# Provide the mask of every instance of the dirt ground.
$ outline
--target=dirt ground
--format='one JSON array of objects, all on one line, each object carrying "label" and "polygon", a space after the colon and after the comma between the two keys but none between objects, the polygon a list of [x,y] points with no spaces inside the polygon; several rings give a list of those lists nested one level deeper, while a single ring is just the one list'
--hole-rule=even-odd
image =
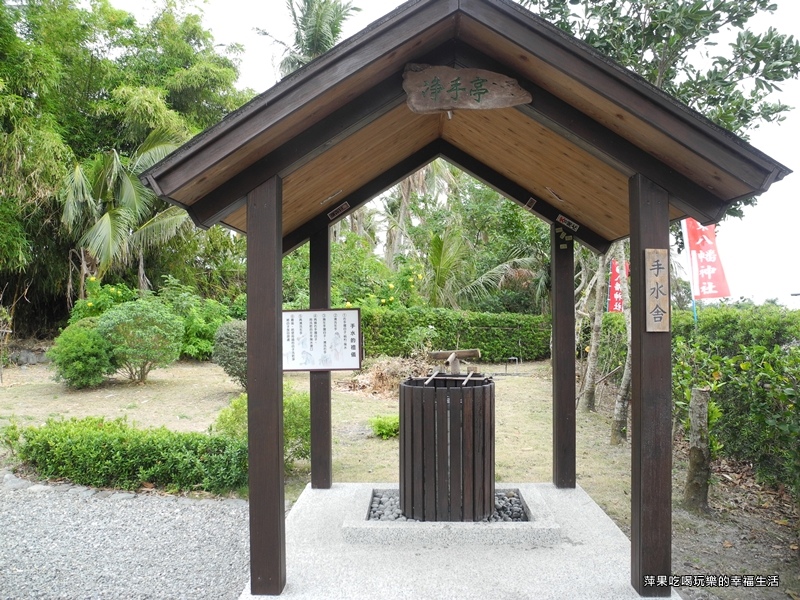
[{"label": "dirt ground", "polygon": [[[678,591],[685,599],[733,600],[782,599],[800,600],[800,560],[797,507],[785,493],[764,488],[756,482],[749,466],[722,461],[715,463],[709,515],[697,516],[680,508],[687,456],[684,445],[676,440],[673,473],[673,574],[681,576],[779,576],[780,587],[680,587]],[[220,409],[241,391],[216,364],[186,362],[152,372],[146,385],[138,385],[115,379],[92,391],[72,391],[52,380],[52,372],[44,365],[5,368],[0,389],[0,428],[14,419],[23,425],[44,423],[48,418],[99,416],[114,418],[123,416],[142,427],[162,426],[181,431],[206,431]],[[522,364],[507,375],[504,367],[482,366],[485,372],[496,371],[496,473],[498,481],[549,481],[551,476],[552,412],[550,366],[547,362]],[[335,481],[396,482],[398,477],[398,440],[383,441],[373,436],[369,426],[370,417],[397,413],[397,401],[394,395],[348,390],[349,373],[337,375],[333,395],[333,460]],[[612,393],[608,390],[598,396],[598,413],[577,413],[578,482],[626,534],[630,533],[630,445],[609,446]],[[308,480],[308,472],[302,470],[287,481],[287,499],[296,498]],[[286,375],[298,389],[308,389],[307,374]]]}]

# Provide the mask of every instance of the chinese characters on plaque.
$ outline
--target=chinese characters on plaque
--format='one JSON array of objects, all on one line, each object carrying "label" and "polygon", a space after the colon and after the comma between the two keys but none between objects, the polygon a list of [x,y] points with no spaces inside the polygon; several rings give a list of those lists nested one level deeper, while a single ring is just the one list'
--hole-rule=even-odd
[{"label": "chinese characters on plaque", "polygon": [[698,300],[721,298],[730,296],[730,292],[716,245],[715,225],[704,226],[692,218],[686,218],[684,222],[685,244],[689,253],[691,268],[691,284],[693,299]]},{"label": "chinese characters on plaque", "polygon": [[282,315],[283,343],[283,371],[353,370],[361,368],[362,351],[359,309],[284,311]]},{"label": "chinese characters on plaque", "polygon": [[645,249],[645,258],[644,267],[646,304],[645,315],[647,332],[670,332],[669,262],[669,249]]},{"label": "chinese characters on plaque", "polygon": [[479,69],[459,69],[443,66],[434,66],[410,63],[405,67],[403,87],[407,95],[407,103],[412,112],[423,114],[450,111],[458,109],[486,109],[503,108],[530,103],[532,98],[529,92],[520,87],[516,81],[504,75]]}]

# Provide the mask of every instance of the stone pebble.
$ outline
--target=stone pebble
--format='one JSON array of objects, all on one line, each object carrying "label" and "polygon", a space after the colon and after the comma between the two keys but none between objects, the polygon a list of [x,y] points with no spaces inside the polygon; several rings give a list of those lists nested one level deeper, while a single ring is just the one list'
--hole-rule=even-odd
[{"label": "stone pebble", "polygon": [[[514,490],[497,490],[495,494],[495,511],[484,522],[517,522],[528,521],[528,517],[525,511],[519,494]],[[368,520],[379,521],[415,521],[404,516],[400,507],[399,490],[382,490],[374,494],[371,502]]]}]

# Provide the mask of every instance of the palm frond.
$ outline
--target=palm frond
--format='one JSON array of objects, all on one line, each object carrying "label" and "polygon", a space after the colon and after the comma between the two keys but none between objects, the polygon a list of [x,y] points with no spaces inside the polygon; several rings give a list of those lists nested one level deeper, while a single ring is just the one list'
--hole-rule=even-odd
[{"label": "palm frond", "polygon": [[152,131],[141,145],[137,148],[129,170],[136,175],[148,169],[164,158],[180,146],[183,141],[175,132],[164,129],[157,129]]},{"label": "palm frond", "polygon": [[175,206],[171,206],[160,212],[141,226],[132,234],[130,242],[133,248],[145,250],[155,248],[166,243],[177,235],[191,228],[191,221],[187,212],[182,208]]},{"label": "palm frond", "polygon": [[114,208],[102,215],[80,240],[81,244],[86,247],[98,262],[100,274],[104,273],[115,263],[124,263],[129,259],[130,251],[129,237],[131,224],[129,211],[122,208]]},{"label": "palm frond", "polygon": [[77,163],[74,169],[67,174],[63,184],[61,198],[64,206],[61,220],[68,232],[72,232],[86,216],[87,207],[92,214],[96,208],[96,203],[92,193],[92,187],[87,175],[81,164]]}]

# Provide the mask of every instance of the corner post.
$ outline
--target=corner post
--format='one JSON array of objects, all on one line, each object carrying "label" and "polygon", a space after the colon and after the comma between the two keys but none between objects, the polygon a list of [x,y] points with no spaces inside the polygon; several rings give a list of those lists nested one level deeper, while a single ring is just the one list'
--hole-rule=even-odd
[{"label": "corner post", "polygon": [[[667,263],[669,254],[669,193],[638,173],[629,180],[631,247],[632,370],[631,401],[632,428],[631,523],[631,584],[641,596],[668,597],[671,593],[670,585],[657,585],[659,576],[669,576],[671,572],[671,479],[672,457],[671,420],[672,409],[671,386],[671,336],[668,325],[663,322],[664,315],[654,316],[647,306],[648,299],[659,298],[666,300],[666,318],[669,319],[669,285],[652,284],[654,266],[645,262],[646,249],[666,249]],[[667,326],[666,330],[654,331],[654,321]]]},{"label": "corner post", "polygon": [[282,330],[282,181],[277,175],[247,194],[247,275],[248,297],[247,346],[249,499],[251,594],[256,595],[280,595],[286,583],[286,547],[284,509]]},{"label": "corner post", "polygon": [[[329,489],[332,484],[331,379],[331,371],[310,371],[311,429],[311,488]],[[310,236],[310,309],[326,309],[330,307],[330,239],[329,228],[325,227]]]},{"label": "corner post", "polygon": [[551,228],[552,314],[552,344],[553,410],[553,482],[557,488],[574,488],[576,484],[576,440],[575,341],[574,276],[574,241],[570,230],[554,222]]}]

